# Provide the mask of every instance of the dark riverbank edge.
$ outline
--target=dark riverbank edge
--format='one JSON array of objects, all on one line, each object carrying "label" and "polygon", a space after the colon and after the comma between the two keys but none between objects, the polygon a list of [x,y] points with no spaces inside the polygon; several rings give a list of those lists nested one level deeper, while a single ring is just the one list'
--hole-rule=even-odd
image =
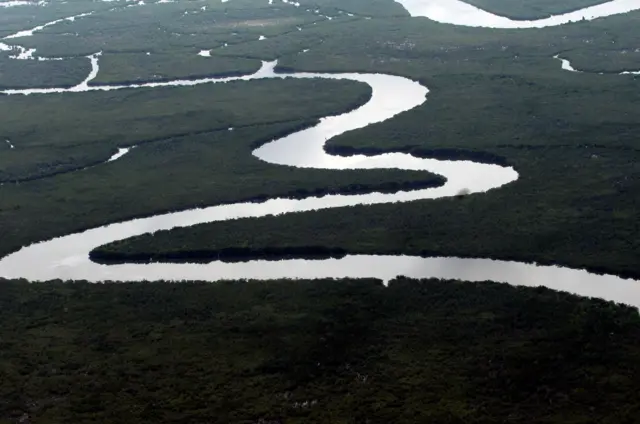
[{"label": "dark riverbank edge", "polygon": [[[80,171],[104,164],[115,151],[110,151],[108,155],[77,166],[67,166],[60,169],[48,171],[44,170],[36,174],[18,178],[0,178],[0,184],[21,183],[36,181],[61,175]],[[274,140],[312,127],[318,124],[321,116],[315,116],[304,120],[300,124],[269,137],[258,140],[250,146],[252,151]],[[192,136],[228,130],[227,126],[223,127],[172,135],[164,137],[160,137],[132,142],[118,147],[125,147],[140,146],[156,142],[166,141],[174,138]],[[337,115],[350,112],[360,107],[370,101],[372,93],[370,87],[367,94],[357,97],[342,110],[335,113]],[[263,122],[247,125],[239,126],[236,128],[249,128],[267,124],[274,124],[291,122],[292,121],[279,121]],[[145,82],[135,82],[132,84],[144,84]]]},{"label": "dark riverbank edge", "polygon": [[170,76],[168,77],[162,77],[151,79],[126,79],[114,81],[107,83],[95,83],[91,80],[88,84],[89,87],[103,87],[127,85],[134,85],[156,83],[165,83],[173,81],[195,81],[203,79],[216,78],[221,78],[240,77],[252,75],[259,70],[259,68],[254,70],[246,72],[234,71],[214,73],[196,74],[183,77]]},{"label": "dark riverbank edge", "polygon": [[519,12],[510,12],[498,6],[488,7],[488,5],[483,4],[483,0],[462,0],[476,8],[489,13],[516,21],[532,21],[545,19],[554,16],[562,15],[578,11],[590,7],[596,6],[608,2],[608,0],[593,0],[589,1],[584,4],[572,6],[546,13],[532,11],[528,12],[524,11]]},{"label": "dark riverbank edge", "polygon": [[[109,152],[109,156],[105,156],[80,166],[68,167],[59,170],[16,179],[0,179],[0,184],[23,183],[41,180],[79,171],[86,170],[101,165],[106,164],[108,160],[113,154],[118,152],[114,150]],[[164,137],[159,137],[137,141],[126,145],[118,146],[124,148],[138,147],[153,143],[166,141],[178,138],[228,131],[228,126],[222,127],[176,134]],[[238,129],[258,127],[263,125],[284,124],[296,121],[283,120],[279,121],[262,122],[234,127]],[[294,127],[293,132],[295,132],[309,128],[317,124],[318,120],[312,118],[309,120],[302,121],[300,125]],[[250,148],[255,149],[272,140],[265,138],[253,144]],[[289,134],[286,131],[277,135],[278,138]]]},{"label": "dark riverbank edge", "polygon": [[[203,264],[219,261],[230,263],[238,263],[258,260],[275,261],[295,259],[315,260],[340,259],[348,255],[372,255],[372,252],[358,252],[338,247],[308,245],[310,246],[253,248],[245,247],[234,247],[219,249],[204,249],[184,251],[156,252],[139,252],[133,253],[115,252],[100,248],[93,250],[90,254],[90,259],[98,264],[113,265],[131,263],[143,264],[156,263],[198,263]],[[575,269],[582,269],[597,275],[614,275],[626,279],[640,279],[640,272],[628,271],[599,266],[562,263],[558,261],[534,259],[524,259],[520,256],[512,256],[508,255],[492,258],[480,258],[470,255],[456,255],[455,258],[481,259],[509,261],[545,266],[554,266]],[[418,253],[403,251],[385,251],[376,253],[380,255],[417,256],[425,258],[434,257],[451,257],[444,252],[430,251],[422,251]]]},{"label": "dark riverbank edge", "polygon": [[353,147],[345,145],[332,145],[330,144],[325,146],[325,151],[331,155],[346,156],[358,155],[373,156],[389,153],[407,153],[419,158],[453,161],[471,161],[485,164],[505,166],[510,165],[506,157],[479,150],[474,150],[455,148],[447,148],[427,149],[414,146],[408,146],[388,148],[362,147]]}]

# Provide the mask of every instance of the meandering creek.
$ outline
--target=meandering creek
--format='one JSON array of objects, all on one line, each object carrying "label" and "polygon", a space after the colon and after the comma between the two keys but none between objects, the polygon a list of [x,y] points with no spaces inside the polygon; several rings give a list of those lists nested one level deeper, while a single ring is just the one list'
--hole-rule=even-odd
[{"label": "meandering creek", "polygon": [[[397,276],[450,278],[473,281],[495,280],[516,285],[545,286],[555,289],[640,306],[640,281],[553,266],[545,266],[487,259],[467,259],[447,257],[426,258],[406,256],[350,255],[340,259],[316,260],[254,261],[242,263],[176,264],[139,264],[101,265],[89,261],[89,252],[100,245],[156,231],[195,225],[201,223],[293,213],[349,206],[413,201],[453,196],[464,190],[470,194],[486,192],[517,180],[519,174],[511,168],[465,161],[445,161],[416,158],[407,154],[393,153],[370,157],[362,156],[340,157],[327,154],[323,147],[327,140],[340,134],[390,119],[427,101],[428,89],[417,82],[399,76],[355,73],[333,74],[309,73],[279,74],[275,72],[276,62],[265,62],[259,71],[249,76],[106,86],[94,86],[87,84],[99,73],[99,53],[90,57],[93,70],[85,80],[73,88],[5,90],[6,95],[44,95],[48,93],[118,90],[220,83],[268,78],[318,78],[352,80],[368,84],[372,90],[372,97],[368,102],[355,110],[341,115],[325,117],[315,126],[272,141],[252,152],[256,157],[272,164],[307,168],[340,169],[369,169],[392,168],[429,171],[447,177],[446,185],[437,188],[387,194],[374,193],[365,195],[331,195],[320,198],[290,199],[272,199],[262,203],[238,203],[157,215],[147,218],[115,223],[31,245],[0,259],[0,276],[7,278],[25,278],[32,281],[58,279],[100,281],[177,280],[266,279],[289,278],[370,277],[388,280]],[[411,4],[433,4],[429,1],[401,1],[412,14]],[[119,152],[117,159],[126,153],[124,146]],[[442,2],[443,7],[452,3]]]}]

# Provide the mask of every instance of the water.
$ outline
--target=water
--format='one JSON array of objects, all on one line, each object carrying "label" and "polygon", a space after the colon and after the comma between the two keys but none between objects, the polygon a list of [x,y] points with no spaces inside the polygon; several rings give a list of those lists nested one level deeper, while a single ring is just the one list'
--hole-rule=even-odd
[{"label": "water", "polygon": [[118,152],[112,155],[107,161],[108,162],[112,162],[117,160],[121,158],[131,151],[131,149],[135,148],[135,146],[130,147],[118,148]]},{"label": "water", "polygon": [[[256,261],[242,263],[178,264],[144,264],[100,265],[89,261],[88,254],[92,249],[107,243],[161,230],[190,226],[202,223],[309,211],[349,206],[411,201],[453,196],[464,190],[470,194],[485,192],[515,181],[519,176],[513,168],[463,161],[445,161],[417,158],[401,153],[386,154],[370,157],[362,156],[340,157],[328,155],[323,148],[327,140],[342,133],[384,121],[425,103],[429,90],[417,82],[399,76],[351,73],[336,74],[302,73],[284,75],[273,72],[277,62],[265,62],[255,74],[241,77],[215,78],[107,86],[91,86],[87,84],[99,73],[99,53],[88,57],[93,68],[86,80],[72,88],[5,90],[4,94],[41,95],[52,93],[98,91],[187,86],[269,78],[317,78],[351,80],[368,84],[372,90],[372,97],[366,104],[353,111],[341,115],[324,117],[318,125],[275,140],[255,150],[254,156],[275,165],[329,169],[371,169],[390,168],[431,171],[447,178],[446,184],[438,188],[388,194],[374,193],[366,195],[332,195],[319,198],[291,199],[272,199],[262,203],[239,203],[158,215],[104,226],[27,246],[19,251],[0,259],[0,275],[6,278],[25,278],[35,282],[53,279],[101,281],[178,280],[264,279],[287,278],[369,277],[387,280],[399,275],[420,278],[436,277],[475,281],[494,280],[516,285],[539,286],[640,306],[640,286],[638,281],[607,275],[597,275],[581,270],[487,259],[435,258],[374,255],[349,255],[341,259],[315,260]],[[435,2],[410,0],[401,2],[414,14],[419,7],[423,13],[432,13]],[[457,3],[438,0],[441,9]]]},{"label": "water", "polygon": [[464,26],[511,29],[536,28],[541,28],[594,19],[625,13],[640,9],[640,0],[615,0],[561,15],[555,15],[547,18],[535,20],[514,20],[485,11],[459,0],[394,0],[403,6],[413,17],[425,17],[438,22]]},{"label": "water", "polygon": [[[555,55],[554,58],[561,61],[561,68],[564,70],[572,72],[582,73],[583,71],[574,68],[569,60],[559,57],[559,55]],[[640,75],[640,71],[622,71],[624,72],[619,72],[618,75]],[[603,72],[599,72],[600,76],[605,74]]]}]

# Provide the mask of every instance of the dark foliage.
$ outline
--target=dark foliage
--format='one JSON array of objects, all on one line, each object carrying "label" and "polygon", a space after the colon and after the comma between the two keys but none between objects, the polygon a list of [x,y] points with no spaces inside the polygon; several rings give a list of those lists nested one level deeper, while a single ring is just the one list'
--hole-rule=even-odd
[{"label": "dark foliage", "polygon": [[0,422],[63,423],[211,422],[222,423],[276,422],[287,423],[416,423],[499,423],[507,421],[535,423],[633,423],[640,412],[636,393],[640,390],[640,321],[637,310],[544,289],[516,288],[501,284],[399,279],[386,288],[378,281],[279,281],[275,282],[90,284],[51,282],[39,284],[2,280],[0,297]]}]

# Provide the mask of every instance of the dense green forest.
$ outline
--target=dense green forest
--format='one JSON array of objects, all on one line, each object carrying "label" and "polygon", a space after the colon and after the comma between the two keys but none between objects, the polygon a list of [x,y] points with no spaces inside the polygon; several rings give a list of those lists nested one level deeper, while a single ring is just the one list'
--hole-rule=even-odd
[{"label": "dense green forest", "polygon": [[[66,22],[46,28],[30,37],[16,38],[17,42],[26,47],[37,47],[39,54],[46,56],[65,56],[86,55],[101,51],[108,53],[160,53],[165,52],[180,53],[197,52],[201,49],[221,48],[226,42],[230,46],[241,43],[260,45],[259,36],[271,37],[282,34],[298,32],[297,27],[305,28],[318,21],[327,21],[320,14],[310,13],[304,9],[283,5],[271,8],[267,2],[259,4],[252,0],[236,1],[225,3],[208,1],[181,2],[161,4],[154,8],[142,7],[120,7],[106,13],[98,13],[70,22]],[[188,64],[173,64],[184,68]],[[68,36],[76,33],[82,36]]]},{"label": "dense green forest", "polygon": [[[248,126],[173,137],[140,145],[119,161],[83,170],[19,184],[6,184],[1,187],[0,229],[2,233],[1,252],[8,253],[27,243],[129,218],[199,206],[237,201],[261,200],[278,196],[298,196],[334,192],[359,192],[373,189],[388,190],[394,187],[429,186],[442,184],[442,177],[422,172],[407,172],[396,170],[377,170],[365,173],[358,171],[335,172],[328,170],[303,169],[298,170],[266,164],[251,155],[251,149],[265,142],[308,125],[307,120],[281,123],[248,125]],[[162,190],[145,191],[150,187],[162,187]]]},{"label": "dense green forest", "polygon": [[[38,54],[82,55],[104,50],[97,83],[252,72],[260,60],[279,58],[280,70],[385,72],[407,76],[426,84],[431,90],[426,104],[383,123],[330,140],[327,149],[336,154],[405,151],[423,157],[478,160],[514,166],[522,176],[514,185],[480,196],[443,200],[332,211],[205,226],[159,235],[151,246],[143,237],[99,250],[114,260],[152,256],[157,259],[196,256],[205,259],[229,250],[241,260],[271,252],[315,252],[320,255],[350,252],[474,256],[549,262],[638,276],[637,226],[633,218],[637,204],[637,79],[627,76],[570,73],[562,70],[555,54],[572,59],[577,67],[591,72],[632,70],[638,62],[638,12],[541,30],[509,31],[440,25],[425,19],[410,19],[396,2],[376,0],[367,15],[362,2],[317,1],[310,10],[283,5],[257,7],[248,0],[228,3],[163,4],[156,8],[89,6],[80,1],[42,9],[48,19],[94,10],[93,15],[55,25],[15,42],[38,48]],[[366,101],[366,88],[353,83],[320,81],[254,81],[215,86],[36,97],[2,97],[3,124],[0,135],[18,147],[1,144],[0,173],[3,184],[0,211],[3,241],[0,252],[11,252],[24,244],[117,220],[190,207],[284,196],[428,186],[443,182],[437,177],[412,172],[287,170],[258,163],[248,154],[254,146],[309,124],[318,116],[352,108]],[[6,74],[28,82],[59,62],[27,62]],[[7,28],[18,29],[15,22],[42,23],[45,17],[11,8],[2,18]],[[84,57],[58,63],[80,63],[73,72],[51,71],[47,76],[64,84],[89,65]],[[126,158],[107,167],[97,167],[120,146],[140,145]],[[144,202],[131,202],[143,188],[149,194]],[[250,233],[258,234],[249,250],[243,240]],[[197,57],[198,49],[211,49],[212,58]],[[548,4],[528,3],[552,12]],[[169,169],[170,182],[157,168]]]},{"label": "dense green forest", "polygon": [[[393,0],[308,0],[300,8],[277,0],[200,0],[153,4],[52,0],[48,6],[0,8],[0,37],[60,18],[91,12],[91,16],[65,21],[11,41],[63,61],[16,61],[0,50],[0,88],[73,86],[86,78],[90,68],[87,56],[101,51],[99,72],[92,85],[252,73],[266,60],[278,60],[279,71],[375,72],[406,76],[430,88],[426,104],[384,122],[328,140],[327,151],[339,155],[402,152],[448,160],[472,160],[515,167],[521,177],[516,182],[484,194],[398,204],[363,206],[208,224],[133,238],[99,248],[90,255],[100,262],[192,261],[335,257],[349,253],[476,257],[551,263],[640,278],[640,137],[640,80],[618,72],[640,69],[640,12],[551,28],[516,31],[460,27],[412,17]],[[113,283],[0,281],[0,424],[99,423],[463,423],[636,423],[640,414],[640,316],[637,309],[541,288],[514,287],[502,284],[397,278],[386,285],[376,280]],[[431,187],[445,183],[441,176],[416,171],[299,169],[266,164],[250,154],[259,145],[315,124],[320,117],[352,110],[371,98],[368,86],[350,81],[283,79],[171,88],[29,96],[0,96],[0,257],[31,243],[122,220],[176,210],[245,201]],[[594,4],[597,0],[467,0],[480,8],[519,19],[541,18]],[[137,146],[116,162],[104,163],[119,147]],[[570,60],[582,73],[565,72],[555,54]]]},{"label": "dense green forest", "polygon": [[[310,80],[291,80],[238,81],[222,84],[210,84],[199,86],[80,93],[74,96],[59,94],[44,96],[11,96],[3,98],[0,104],[0,113],[3,117],[0,138],[11,140],[16,147],[0,155],[0,182],[22,181],[45,177],[103,162],[120,147],[147,143],[151,141],[198,134],[231,128],[306,120],[312,121],[322,116],[352,109],[366,102],[371,95],[368,85],[344,81]],[[299,101],[306,98],[315,100],[300,107]],[[275,104],[279,107],[268,107]]]},{"label": "dense green forest", "polygon": [[101,71],[96,79],[92,81],[91,85],[136,83],[140,82],[173,80],[178,79],[195,79],[215,76],[219,77],[251,74],[259,69],[261,64],[257,59],[234,58],[216,58],[215,60],[197,55],[195,51],[181,54],[155,53],[132,53],[104,54],[100,59]]},{"label": "dense green forest", "polygon": [[18,88],[47,87],[71,87],[76,85],[86,77],[91,69],[89,59],[83,58],[73,58],[63,61],[49,61],[15,60],[9,58],[10,54],[0,52],[0,89]]},{"label": "dense green forest", "polygon": [[[295,254],[319,257],[349,253],[399,253],[432,256],[485,257],[553,263],[639,277],[640,249],[636,216],[640,180],[638,124],[639,80],[631,76],[564,72],[553,55],[562,50],[563,57],[580,60],[570,47],[579,46],[583,55],[613,43],[624,49],[640,41],[634,27],[640,19],[640,12],[598,21],[538,30],[512,32],[452,27],[417,20],[391,19],[325,24],[340,32],[340,39],[326,37],[326,27],[302,32],[302,37],[285,36],[262,42],[275,52],[296,40],[311,51],[287,56],[280,61],[281,69],[305,71],[373,70],[405,75],[422,82],[431,89],[426,104],[386,122],[328,140],[327,150],[339,154],[405,151],[421,157],[476,160],[513,166],[520,174],[520,180],[501,189],[463,199],[430,200],[400,205],[380,205],[261,219],[210,224],[118,242],[97,250],[93,257],[111,261],[151,259],[158,260],[210,260],[221,256],[229,260],[289,257]],[[596,56],[588,65],[595,70],[607,63],[606,57]],[[238,54],[259,55],[248,45],[234,49]],[[629,53],[626,68],[635,62],[640,70],[640,56]],[[310,46],[317,33],[325,36],[324,42]],[[261,50],[265,59],[276,53]],[[355,53],[350,45],[363,46]]]},{"label": "dense green forest", "polygon": [[[327,149],[336,154],[406,151],[421,157],[477,160],[514,166],[522,177],[514,184],[482,196],[360,208],[203,226],[160,235],[151,243],[143,237],[100,249],[95,255],[110,260],[199,258],[203,261],[229,251],[235,259],[302,253],[322,257],[350,252],[472,256],[559,263],[627,275],[638,275],[637,202],[637,79],[627,76],[570,73],[562,70],[555,54],[571,59],[578,68],[593,72],[617,72],[638,67],[638,12],[542,30],[509,31],[440,25],[424,19],[407,19],[405,10],[394,2],[377,0],[366,17],[362,2],[316,1],[316,9],[251,4],[249,0],[224,3],[163,4],[152,10],[142,7],[118,8],[45,28],[40,34],[15,40],[38,49],[38,54],[87,54],[104,49],[97,84],[254,71],[260,60],[279,59],[280,70],[385,72],[414,78],[432,89],[426,104],[386,122],[330,140]],[[249,154],[252,147],[307,124],[322,114],[349,109],[365,101],[367,89],[351,82],[255,81],[214,86],[37,97],[2,98],[3,136],[17,146],[16,150],[1,144],[0,171],[3,180],[24,182],[1,186],[0,220],[4,222],[1,252],[10,252],[27,243],[117,220],[190,207],[282,196],[429,186],[442,180],[415,172],[287,170],[256,162]],[[126,144],[140,147],[118,163],[83,170],[81,179],[72,171],[97,165]],[[58,6],[47,14],[87,12],[80,3]],[[144,202],[132,202],[142,188],[149,194]],[[197,57],[198,49],[211,49],[212,58]],[[157,168],[169,169],[170,182]],[[86,69],[88,59],[77,58]],[[244,242],[251,233],[252,247]]]},{"label": "dense green forest", "polygon": [[521,179],[507,186],[484,194],[447,199],[419,201],[401,205],[385,205],[363,206],[273,217],[207,224],[129,239],[99,248],[94,256],[113,261],[146,258],[157,260],[181,261],[189,258],[207,261],[221,256],[229,260],[290,257],[293,252],[303,253],[305,257],[339,256],[348,253],[379,254],[402,254],[432,256],[484,257],[562,265],[639,278],[640,248],[636,216],[640,201],[640,154],[631,150],[559,147],[555,148],[504,148],[491,150],[503,155],[521,172]]},{"label": "dense green forest", "polygon": [[398,279],[385,288],[379,281],[299,281],[199,283],[135,283],[117,284],[0,282],[0,423],[136,423],[141,422],[294,423],[502,423],[508,421],[534,423],[634,423],[640,413],[640,320],[637,310],[544,289],[516,288],[500,284]]},{"label": "dense green forest", "polygon": [[90,12],[101,13],[111,10],[114,6],[108,2],[95,2],[83,0],[70,0],[65,1],[54,1],[48,2],[47,7],[14,7],[2,8],[2,12],[0,15],[0,36],[3,37],[19,31],[42,25],[55,20]]}]

